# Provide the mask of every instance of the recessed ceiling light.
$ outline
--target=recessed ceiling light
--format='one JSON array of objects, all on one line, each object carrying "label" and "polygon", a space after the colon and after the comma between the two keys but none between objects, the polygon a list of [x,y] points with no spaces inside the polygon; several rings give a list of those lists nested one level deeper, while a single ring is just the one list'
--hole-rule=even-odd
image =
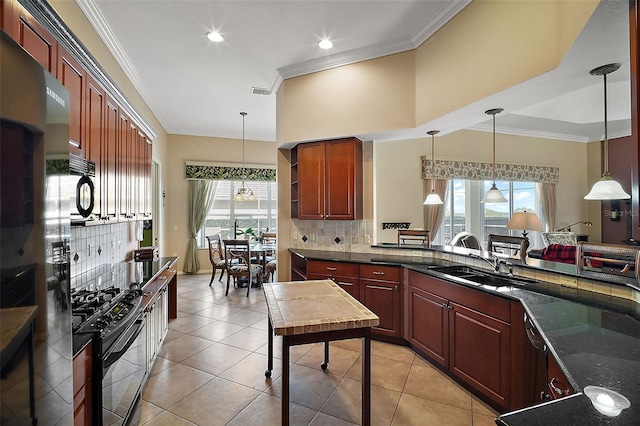
[{"label": "recessed ceiling light", "polygon": [[324,39],[319,42],[319,47],[322,49],[329,49],[333,47],[333,43],[328,39]]},{"label": "recessed ceiling light", "polygon": [[207,34],[207,38],[212,41],[215,42],[220,42],[224,41],[224,37],[217,32],[213,31],[208,33]]}]

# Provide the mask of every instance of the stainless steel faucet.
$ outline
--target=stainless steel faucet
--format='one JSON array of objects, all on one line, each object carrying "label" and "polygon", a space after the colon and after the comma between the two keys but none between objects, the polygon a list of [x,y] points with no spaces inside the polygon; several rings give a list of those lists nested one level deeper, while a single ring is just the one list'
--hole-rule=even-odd
[{"label": "stainless steel faucet", "polygon": [[500,266],[502,261],[501,259],[497,257],[487,258],[474,254],[469,254],[470,257],[479,259],[491,265],[495,272],[500,272]]}]

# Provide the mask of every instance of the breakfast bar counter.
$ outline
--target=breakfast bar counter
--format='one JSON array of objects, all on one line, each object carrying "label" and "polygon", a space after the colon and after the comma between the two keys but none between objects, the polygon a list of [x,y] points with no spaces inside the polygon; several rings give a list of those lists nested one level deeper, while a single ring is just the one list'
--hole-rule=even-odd
[{"label": "breakfast bar counter", "polygon": [[283,337],[282,376],[282,425],[289,425],[289,348],[295,345],[324,342],[324,362],[321,366],[323,370],[327,368],[329,361],[329,341],[356,338],[362,338],[362,425],[369,425],[371,421],[370,390],[370,347],[371,327],[378,325],[380,318],[332,281],[328,279],[292,282],[263,283],[263,288],[268,308],[268,367],[264,374],[270,378],[273,367],[273,334]]}]

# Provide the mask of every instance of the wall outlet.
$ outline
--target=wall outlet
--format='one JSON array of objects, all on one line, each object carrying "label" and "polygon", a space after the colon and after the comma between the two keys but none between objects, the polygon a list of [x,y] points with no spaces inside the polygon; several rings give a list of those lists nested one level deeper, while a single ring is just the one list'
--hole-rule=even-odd
[{"label": "wall outlet", "polygon": [[292,239],[294,240],[298,240],[298,234],[295,232],[293,232],[292,235]]},{"label": "wall outlet", "polygon": [[365,235],[365,244],[371,244],[371,239],[370,235],[366,234],[368,235]]},{"label": "wall outlet", "polygon": [[310,239],[311,241],[315,241],[316,239],[316,234],[312,232],[311,234],[310,232]]},{"label": "wall outlet", "polygon": [[92,245],[90,242],[87,247],[87,255],[89,258],[92,254]]},{"label": "wall outlet", "polygon": [[112,238],[111,241],[111,249],[115,249],[116,244],[115,243],[115,239]]},{"label": "wall outlet", "polygon": [[176,225],[174,225],[173,228],[174,231],[177,231],[178,230],[178,226]]}]

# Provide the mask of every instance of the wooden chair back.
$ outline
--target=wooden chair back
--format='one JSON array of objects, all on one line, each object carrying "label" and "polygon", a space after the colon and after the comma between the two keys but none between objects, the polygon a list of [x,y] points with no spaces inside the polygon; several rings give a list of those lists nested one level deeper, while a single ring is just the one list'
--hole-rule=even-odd
[{"label": "wooden chair back", "polygon": [[222,248],[221,238],[219,234],[214,234],[216,235],[211,235],[205,236],[208,242],[209,259],[213,267],[220,261],[225,259],[224,254]]},{"label": "wooden chair back", "polygon": [[397,241],[398,245],[413,244],[418,244],[423,246],[430,247],[431,244],[430,239],[430,230],[406,229],[398,229]]},{"label": "wooden chair back", "polygon": [[224,251],[224,256],[226,261],[227,281],[226,296],[228,293],[230,282],[230,278],[233,277],[235,282],[239,278],[246,277],[248,285],[247,288],[247,297],[253,281],[255,278],[260,286],[262,283],[262,265],[251,264],[251,258],[249,240],[243,239],[223,239]]},{"label": "wooden chair back", "polygon": [[510,255],[519,256],[522,261],[525,262],[528,243],[527,238],[519,236],[514,236],[493,234],[489,234],[488,239],[487,250],[490,252],[504,253]]},{"label": "wooden chair back", "polygon": [[275,245],[277,244],[277,240],[276,233],[274,232],[265,232],[261,234],[260,241],[263,244],[271,245]]}]

